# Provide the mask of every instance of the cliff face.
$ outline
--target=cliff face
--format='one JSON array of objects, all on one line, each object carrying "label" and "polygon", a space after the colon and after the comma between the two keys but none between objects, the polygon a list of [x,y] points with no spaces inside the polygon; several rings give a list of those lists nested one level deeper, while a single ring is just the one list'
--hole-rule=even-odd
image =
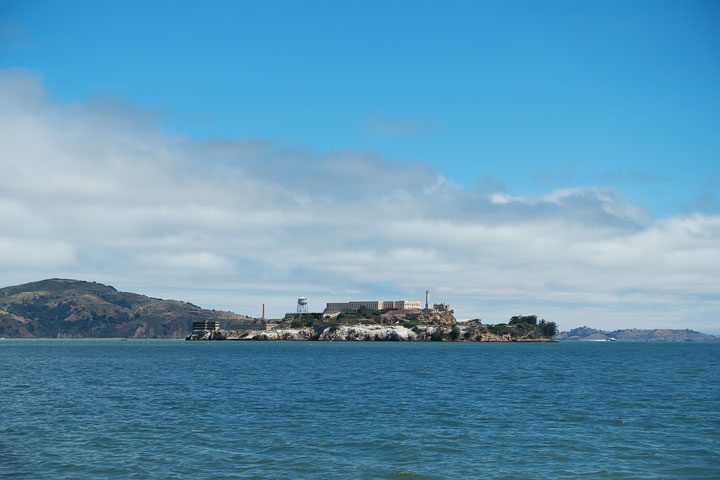
[{"label": "cliff face", "polygon": [[221,332],[213,338],[219,340],[292,340],[305,341],[309,340],[318,341],[415,341],[419,342],[436,341],[502,342],[519,341],[551,341],[548,339],[531,336],[520,337],[513,333],[508,332],[502,334],[490,332],[491,327],[469,322],[456,322],[449,325],[438,323],[434,324],[414,325],[411,329],[404,325],[366,324],[359,323],[353,324],[337,324],[326,326],[318,325],[295,328],[279,325],[275,328],[264,331],[243,331]]},{"label": "cliff face", "polygon": [[113,287],[97,283],[63,279],[51,279],[0,289],[0,337],[23,337],[52,338],[63,337],[86,338],[119,337],[128,338],[185,338],[194,320],[243,320],[247,317],[227,312],[219,312],[207,310],[186,302],[153,298],[133,293],[119,292]]}]

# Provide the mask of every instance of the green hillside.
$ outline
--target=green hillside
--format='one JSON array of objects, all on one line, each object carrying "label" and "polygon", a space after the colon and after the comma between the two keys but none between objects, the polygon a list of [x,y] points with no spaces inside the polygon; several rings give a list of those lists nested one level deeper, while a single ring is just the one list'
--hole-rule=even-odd
[{"label": "green hillside", "polygon": [[0,289],[0,337],[55,338],[59,337],[94,338],[120,337],[127,338],[183,338],[189,331],[193,321],[208,319],[225,321],[243,320],[247,317],[229,312],[206,310],[187,302],[159,299],[133,293],[121,292],[110,286],[99,283],[65,279],[49,279]]}]

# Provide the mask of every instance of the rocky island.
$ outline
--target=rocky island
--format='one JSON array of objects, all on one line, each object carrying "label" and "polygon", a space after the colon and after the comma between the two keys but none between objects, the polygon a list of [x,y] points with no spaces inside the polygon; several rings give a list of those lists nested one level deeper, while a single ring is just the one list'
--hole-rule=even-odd
[{"label": "rocky island", "polygon": [[187,337],[188,340],[238,340],[242,341],[263,340],[347,341],[408,341],[509,342],[517,341],[534,342],[549,342],[558,329],[554,322],[538,321],[536,315],[512,317],[507,324],[486,325],[478,319],[461,322],[457,321],[451,310],[376,310],[360,309],[353,312],[346,312],[335,315],[317,313],[289,314],[282,320],[266,322],[264,329],[250,328],[231,330],[213,330],[197,331]]}]

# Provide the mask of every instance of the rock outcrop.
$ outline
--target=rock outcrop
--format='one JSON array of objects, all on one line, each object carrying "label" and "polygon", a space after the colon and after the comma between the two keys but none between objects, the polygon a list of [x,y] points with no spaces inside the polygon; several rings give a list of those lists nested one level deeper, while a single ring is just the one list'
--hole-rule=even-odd
[{"label": "rock outcrop", "polygon": [[438,341],[499,342],[526,341],[551,341],[545,338],[518,337],[510,333],[499,334],[489,331],[488,327],[478,323],[462,322],[455,322],[452,326],[441,324],[416,325],[411,328],[401,325],[363,324],[321,326],[296,328],[285,328],[279,327],[264,331],[238,331],[230,332],[221,338],[216,336],[212,339],[251,341],[255,340],[266,341],[270,340],[317,341],[413,341],[417,342]]}]

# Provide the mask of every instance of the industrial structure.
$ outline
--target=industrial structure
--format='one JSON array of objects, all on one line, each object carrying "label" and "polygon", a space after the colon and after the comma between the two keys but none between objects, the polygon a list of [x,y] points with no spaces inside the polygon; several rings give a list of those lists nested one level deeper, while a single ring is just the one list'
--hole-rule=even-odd
[{"label": "industrial structure", "polygon": [[[368,301],[330,302],[326,304],[326,308],[323,314],[335,314],[347,312],[356,312],[359,310],[372,310],[376,311],[387,310],[422,310],[423,306],[421,302],[417,300],[398,300],[394,301],[380,300],[370,300]],[[434,303],[431,310],[429,302],[430,289],[425,289],[425,298],[424,311],[429,312],[434,311],[453,312],[447,303]]]}]

